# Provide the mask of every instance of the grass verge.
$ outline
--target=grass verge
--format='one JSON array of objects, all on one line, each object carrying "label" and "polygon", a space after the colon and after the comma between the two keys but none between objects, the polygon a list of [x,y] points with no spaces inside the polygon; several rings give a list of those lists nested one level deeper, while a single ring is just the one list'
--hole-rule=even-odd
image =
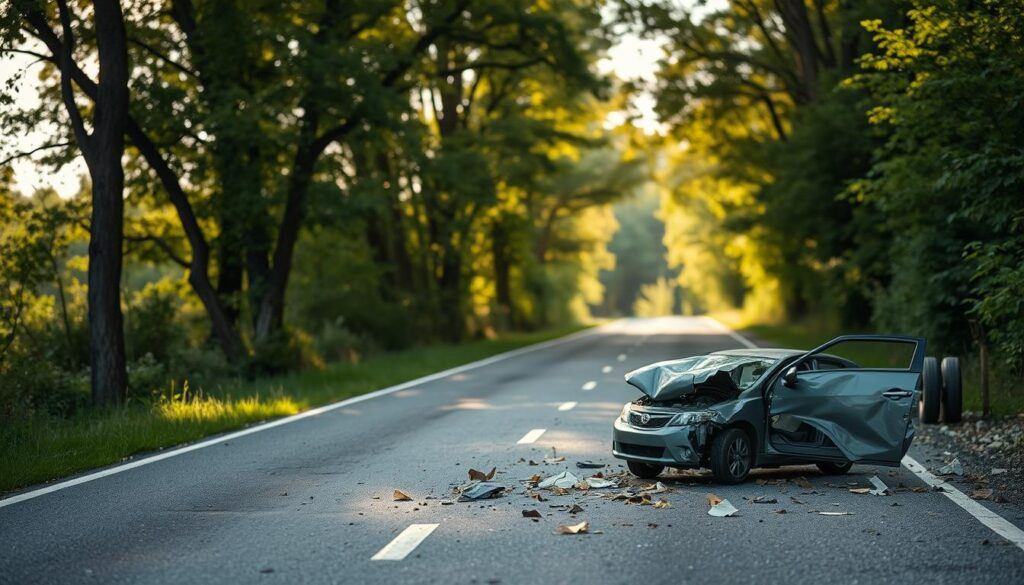
[{"label": "grass verge", "polygon": [[0,429],[0,491],[6,491],[121,461],[133,454],[181,444],[264,420],[295,414],[307,409],[369,392],[521,347],[563,336],[586,327],[576,326],[533,333],[511,334],[493,340],[475,341],[457,345],[437,345],[375,355],[357,364],[334,364],[323,369],[301,372],[287,376],[232,384],[212,391],[190,392],[187,388],[153,401],[130,404],[120,408],[89,410],[69,418],[39,416],[17,421]]},{"label": "grass verge", "polygon": [[[811,349],[834,337],[846,333],[861,333],[854,331],[843,331],[836,327],[817,322],[805,322],[790,324],[760,324],[748,325],[741,328],[741,333],[748,335],[755,341],[770,346],[785,347],[801,349]],[[990,405],[992,414],[998,416],[1013,416],[1024,412],[1024,381],[1007,368],[1002,366],[998,359],[992,359],[990,365]],[[960,355],[963,383],[963,408],[967,411],[982,412],[982,397],[980,385],[980,367],[977,355]]]}]

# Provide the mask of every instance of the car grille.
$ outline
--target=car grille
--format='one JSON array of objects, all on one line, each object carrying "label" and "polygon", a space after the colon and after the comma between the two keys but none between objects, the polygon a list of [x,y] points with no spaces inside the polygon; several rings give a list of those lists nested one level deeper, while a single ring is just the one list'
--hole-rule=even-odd
[{"label": "car grille", "polygon": [[642,418],[644,413],[630,412],[629,414],[628,421],[631,426],[642,428],[660,428],[665,426],[672,417],[674,415],[660,415],[648,414],[649,418],[647,422],[643,422]]},{"label": "car grille", "polygon": [[615,450],[625,454],[651,458],[661,458],[664,454],[664,448],[623,443],[619,442],[615,444]]}]

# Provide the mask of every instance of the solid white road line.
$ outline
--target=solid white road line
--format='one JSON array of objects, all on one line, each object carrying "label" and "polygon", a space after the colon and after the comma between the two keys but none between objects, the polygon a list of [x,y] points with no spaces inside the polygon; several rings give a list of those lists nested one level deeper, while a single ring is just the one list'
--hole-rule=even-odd
[{"label": "solid white road line", "polygon": [[370,558],[374,561],[386,560],[397,561],[402,560],[417,548],[440,524],[413,524],[408,527],[396,537],[392,541]]},{"label": "solid white road line", "polygon": [[543,435],[546,429],[532,429],[517,442],[517,444],[532,444]]},{"label": "solid white road line", "polygon": [[969,513],[984,525],[988,527],[1005,539],[1024,550],[1024,531],[1002,517],[971,498],[944,480],[935,476],[914,459],[907,455],[902,459],[902,464],[909,470],[930,486],[941,486],[941,493]]},{"label": "solid white road line", "polygon": [[584,391],[590,391],[596,388],[598,382],[594,381],[589,381],[584,384],[581,388]]},{"label": "solid white road line", "polygon": [[567,411],[571,410],[579,404],[575,401],[570,401],[562,404],[558,407],[558,411]]},{"label": "solid white road line", "polygon": [[[909,455],[904,455],[901,464],[930,486],[941,486],[941,493],[983,524],[1008,541],[1024,550],[1024,531],[1007,520],[966,495],[944,480],[935,476]],[[712,318],[706,317],[707,321],[716,328],[725,332],[748,348],[754,348],[758,346]]]},{"label": "solid white road line", "polygon": [[709,325],[718,330],[731,337],[742,345],[747,348],[757,348],[757,345],[720,322],[710,317],[704,317],[704,319]]},{"label": "solid white road line", "polygon": [[605,374],[611,373],[613,369],[611,365],[607,365],[602,368],[602,373]]},{"label": "solid white road line", "polygon": [[302,412],[298,414],[264,423],[193,444],[75,478],[0,500],[0,508],[38,497],[47,494],[123,472],[166,459],[236,439],[248,435],[352,405],[364,401],[383,396],[470,370],[482,367],[525,354],[559,345],[597,334],[613,326],[615,322],[548,341],[520,348],[419,378],[386,388]]}]

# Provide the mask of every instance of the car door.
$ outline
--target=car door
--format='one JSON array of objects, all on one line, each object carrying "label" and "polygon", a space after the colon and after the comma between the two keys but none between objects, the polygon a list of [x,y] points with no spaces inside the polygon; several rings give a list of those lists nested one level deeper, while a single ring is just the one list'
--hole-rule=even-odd
[{"label": "car door", "polygon": [[[913,428],[910,419],[924,359],[925,340],[917,337],[858,335],[838,337],[796,359],[770,384],[766,394],[768,421],[781,418],[806,424],[819,431],[833,443],[843,457],[851,461],[897,465],[905,453],[913,436]],[[838,359],[846,367],[814,370],[814,363],[834,362]],[[774,445],[770,439],[765,446],[769,452],[787,454],[787,447]],[[790,448],[789,453],[809,454],[807,449]]]}]

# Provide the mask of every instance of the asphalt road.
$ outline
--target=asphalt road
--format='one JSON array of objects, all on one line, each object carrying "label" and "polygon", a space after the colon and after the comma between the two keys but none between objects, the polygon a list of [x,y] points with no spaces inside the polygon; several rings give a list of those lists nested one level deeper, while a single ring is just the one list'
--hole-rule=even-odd
[{"label": "asphalt road", "polygon": [[[568,470],[581,475],[574,462],[587,459],[620,466],[610,455],[610,428],[623,403],[637,395],[621,381],[624,371],[655,361],[739,346],[736,340],[700,318],[624,321],[552,346],[183,454],[0,508],[0,583],[588,583],[1000,583],[1024,583],[1024,550],[1006,541],[939,492],[901,491],[885,498],[848,492],[846,481],[864,485],[876,473],[891,487],[924,485],[908,470],[856,466],[846,478],[826,478],[810,467],[757,471],[747,484],[720,487],[700,473],[665,479],[672,508],[659,509],[574,493],[536,503],[525,496],[518,480]],[[515,489],[512,495],[481,502],[440,505],[471,468],[486,470],[498,467],[498,480]],[[403,561],[375,561],[371,558],[412,524],[438,524]],[[707,493],[723,496],[741,510],[737,518],[708,517]],[[599,534],[555,535],[556,526],[584,520]],[[1008,504],[984,504],[1018,526],[1024,525],[1024,514]],[[910,454],[928,467],[938,465],[938,455],[913,448]],[[530,466],[556,450],[566,463]],[[533,444],[516,443],[532,429],[546,429]],[[585,510],[575,516],[551,506],[575,503]],[[776,496],[778,504],[755,504],[746,499],[761,495]],[[538,509],[544,516],[538,523],[521,516],[524,509]],[[396,488],[415,498],[409,502],[391,501]],[[802,476],[816,486],[811,490],[799,487],[793,480]],[[846,516],[822,516],[810,510],[852,512]],[[787,481],[759,485],[757,479]]]}]

